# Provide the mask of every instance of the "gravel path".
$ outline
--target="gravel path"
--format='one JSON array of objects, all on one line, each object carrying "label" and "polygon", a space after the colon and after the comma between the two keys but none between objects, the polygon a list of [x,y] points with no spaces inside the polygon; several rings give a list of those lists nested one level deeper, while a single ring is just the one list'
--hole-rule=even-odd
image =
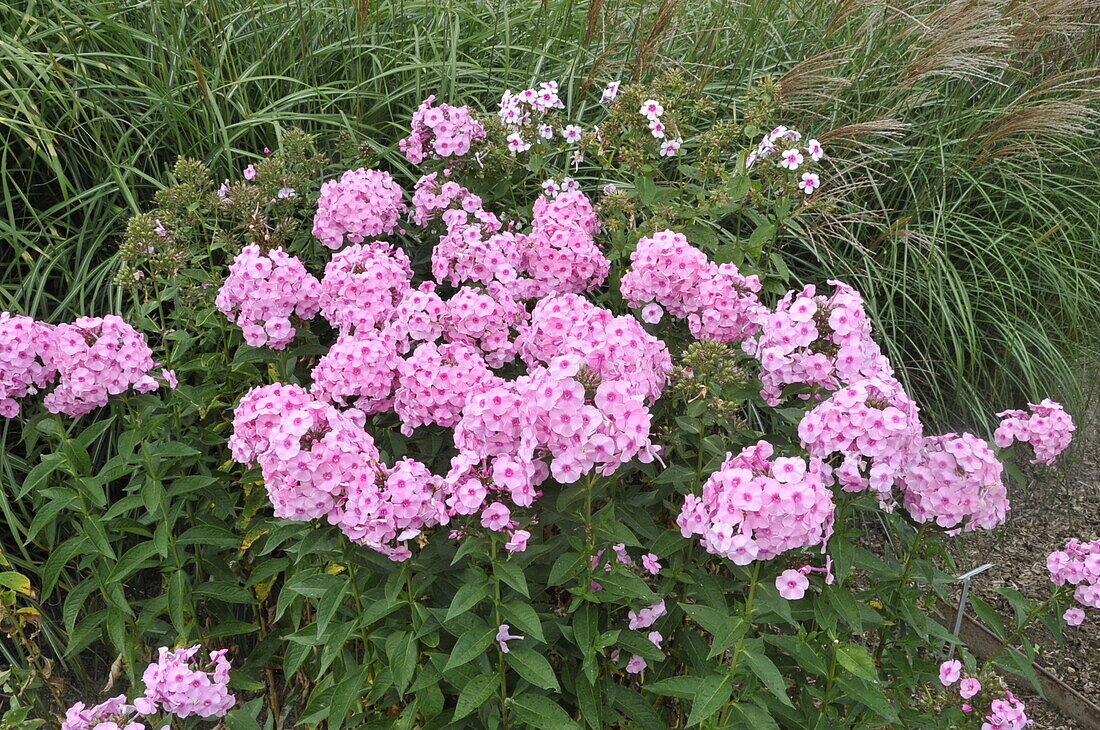
[{"label": "gravel path", "polygon": [[[996,565],[973,586],[975,593],[999,609],[1003,616],[1011,618],[1013,609],[994,590],[1002,585],[1012,587],[1030,598],[1042,600],[1049,596],[1051,586],[1045,564],[1046,556],[1074,537],[1084,540],[1100,538],[1100,409],[1093,408],[1086,422],[1079,423],[1073,445],[1056,468],[1038,469],[1028,474],[1030,482],[1026,487],[1016,487],[1010,494],[1012,505],[1006,526],[994,533],[970,534],[965,541],[959,563],[964,570],[990,561]],[[1086,610],[1086,622],[1078,628],[1066,627],[1066,642],[1061,647],[1041,625],[1030,636],[1042,649],[1040,663],[1087,698],[1100,704],[1100,618],[1095,611]],[[1037,730],[1080,730],[1081,726],[1060,714],[1034,693],[1021,693]]]}]

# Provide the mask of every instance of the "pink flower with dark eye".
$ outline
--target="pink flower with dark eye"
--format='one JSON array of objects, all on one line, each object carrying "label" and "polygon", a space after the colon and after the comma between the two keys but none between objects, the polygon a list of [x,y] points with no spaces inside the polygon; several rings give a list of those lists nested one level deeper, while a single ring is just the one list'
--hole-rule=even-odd
[{"label": "pink flower with dark eye", "polygon": [[1076,607],[1072,607],[1067,609],[1063,615],[1063,618],[1067,625],[1074,626],[1080,626],[1083,622],[1085,618],[1085,612],[1080,608]]},{"label": "pink flower with dark eye", "polygon": [[777,577],[775,582],[777,590],[782,597],[788,600],[797,600],[803,597],[809,585],[809,581],[803,574],[796,570],[787,569]]},{"label": "pink flower with dark eye", "polygon": [[618,96],[621,81],[611,81],[603,91],[601,98],[601,103],[609,104]]},{"label": "pink flower with dark eye", "polygon": [[625,668],[628,673],[637,674],[646,669],[647,663],[645,659],[637,654],[632,655]]},{"label": "pink flower with dark eye", "polygon": [[156,223],[154,228],[154,232],[157,236],[161,237],[165,237],[167,232],[162,222],[157,218]]},{"label": "pink flower with dark eye", "polygon": [[501,531],[507,528],[510,520],[510,511],[502,502],[495,502],[488,507],[482,512],[481,519],[482,526],[494,531]]},{"label": "pink flower with dark eye", "polygon": [[665,136],[665,125],[658,119],[654,119],[649,122],[649,128],[652,136],[657,139],[663,139]]},{"label": "pink flower with dark eye", "polygon": [[648,633],[647,637],[659,650],[661,647],[661,643],[664,638],[660,632],[656,631],[652,631]]},{"label": "pink flower with dark eye", "polygon": [[660,118],[664,112],[663,106],[655,100],[650,99],[643,102],[643,103],[639,110],[639,113],[651,120]]},{"label": "pink flower with dark eye", "polygon": [[664,314],[664,310],[658,303],[651,303],[642,308],[642,320],[647,323],[652,324],[656,324],[660,322]]},{"label": "pink flower with dark eye", "polygon": [[565,126],[561,133],[563,138],[568,142],[572,144],[580,141],[582,134],[582,129],[577,125],[571,125],[573,124]]},{"label": "pink flower with dark eye", "polygon": [[548,140],[553,138],[554,131],[552,126],[548,124],[544,124],[538,126],[538,134],[541,139]]},{"label": "pink flower with dark eye", "polygon": [[939,670],[939,680],[945,687],[950,686],[960,679],[962,668],[962,663],[958,660],[950,660],[942,663]]},{"label": "pink flower with dark eye", "polygon": [[521,640],[525,638],[522,636],[510,634],[510,624],[501,624],[499,627],[495,638],[500,648],[503,653],[509,653],[509,648],[507,642],[513,640]]},{"label": "pink flower with dark eye", "polygon": [[820,185],[820,179],[817,174],[807,172],[802,174],[801,180],[798,184],[799,189],[803,190],[806,195],[812,194]]},{"label": "pink flower with dark eye", "polygon": [[518,132],[515,132],[507,136],[507,143],[509,151],[513,153],[525,152],[530,149],[531,145],[523,140]]},{"label": "pink flower with dark eye", "polygon": [[975,678],[966,678],[961,680],[959,688],[961,699],[969,699],[977,694],[981,691],[982,686],[979,680]]},{"label": "pink flower with dark eye", "polygon": [[662,567],[658,560],[658,556],[653,553],[647,553],[642,556],[641,561],[644,568],[653,575],[658,575]]},{"label": "pink flower with dark eye", "polygon": [[678,139],[670,139],[672,140],[667,140],[661,145],[660,152],[660,156],[665,157],[672,157],[676,155],[681,146],[682,141]]},{"label": "pink flower with dark eye", "polygon": [[804,158],[800,151],[796,148],[792,148],[784,151],[781,156],[779,166],[792,171],[796,170],[803,162]]},{"label": "pink flower with dark eye", "polygon": [[250,163],[243,171],[243,175],[246,180],[253,180],[256,176],[256,172],[255,167]]}]

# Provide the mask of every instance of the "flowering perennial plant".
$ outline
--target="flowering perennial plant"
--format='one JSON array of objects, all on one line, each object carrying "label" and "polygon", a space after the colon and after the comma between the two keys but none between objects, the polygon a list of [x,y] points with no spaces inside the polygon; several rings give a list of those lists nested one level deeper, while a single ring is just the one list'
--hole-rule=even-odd
[{"label": "flowering perennial plant", "polygon": [[[155,717],[160,714],[173,715],[181,719],[193,716],[210,719],[223,717],[236,703],[236,697],[228,691],[230,663],[225,657],[226,649],[211,652],[205,668],[194,659],[201,647],[196,645],[189,648],[172,651],[165,647],[160,647],[158,660],[148,665],[142,676],[146,692],[129,702],[124,693],[90,708],[80,701],[69,708],[61,725],[62,730],[145,730],[147,725],[160,726]],[[165,716],[160,723],[171,720]]]},{"label": "flowering perennial plant", "polygon": [[218,293],[216,304],[221,313],[241,327],[246,342],[255,347],[269,346],[273,349],[284,349],[294,338],[296,331],[291,320],[292,315],[304,320],[312,319],[319,310],[320,284],[315,277],[308,273],[298,258],[288,255],[279,248],[263,253],[258,245],[253,244],[245,247],[235,258],[229,270],[229,274]]},{"label": "flowering perennial plant", "polygon": [[1061,405],[1045,398],[1040,404],[1029,404],[1029,411],[1015,410],[1007,410],[997,414],[1002,420],[994,435],[994,442],[1001,448],[1007,447],[1017,440],[1031,443],[1034,452],[1032,463],[1050,465],[1056,458],[1070,443],[1075,426],[1072,418]]},{"label": "flowering perennial plant", "polygon": [[402,190],[387,172],[361,169],[345,171],[339,180],[330,180],[323,184],[313,225],[313,235],[328,248],[337,249],[347,243],[362,243],[368,239],[391,233],[397,226],[400,215],[407,209],[402,198]]},{"label": "flowering perennial plant", "polygon": [[824,545],[832,533],[835,516],[832,492],[828,488],[829,468],[818,458],[773,457],[774,447],[765,440],[756,445],[745,449],[736,456],[728,455],[721,468],[706,481],[701,498],[692,494],[686,495],[677,522],[684,537],[701,536],[700,542],[707,552],[725,557],[738,565],[746,565],[757,560],[769,560],[789,550]]},{"label": "flowering perennial plant", "polygon": [[[427,98],[399,149],[418,169],[406,185],[349,148],[351,170],[322,183],[331,167],[302,135],[287,134],[298,152],[257,155],[239,180],[216,189],[191,166],[186,194],[131,223],[122,272],[138,295],[138,325],[161,330],[170,361],[205,377],[166,402],[150,397],[125,399],[104,424],[74,435],[63,421],[29,413],[23,492],[45,505],[40,514],[73,513],[81,528],[54,546],[44,518],[32,517],[26,540],[56,547],[33,608],[61,605],[70,638],[116,648],[133,683],[133,649],[153,634],[190,647],[191,639],[236,636],[247,662],[233,674],[243,702],[230,695],[224,650],[200,665],[196,647],[163,652],[145,674],[146,696],[70,711],[68,730],[144,730],[149,713],[225,718],[230,728],[288,724],[333,727],[682,727],[1009,728],[1027,722],[1022,703],[1001,688],[997,667],[1016,672],[1028,622],[1046,609],[1008,591],[1018,619],[1000,654],[980,668],[963,646],[958,663],[942,664],[943,631],[922,613],[932,598],[949,598],[933,539],[1004,523],[1008,503],[1001,465],[990,445],[971,433],[926,436],[919,410],[876,343],[860,293],[840,282],[794,288],[779,256],[798,219],[828,206],[816,193],[827,160],[818,142],[779,126],[742,163],[736,151],[760,138],[764,106],[746,109],[744,124],[718,119],[692,79],[610,86],[580,119],[552,80],[505,96],[489,116]],[[151,350],[137,330],[115,316],[55,326],[0,314],[0,413],[60,378],[46,406],[76,415],[104,404],[110,394],[177,384],[171,370],[155,376]],[[1100,542],[1072,542],[1050,557],[1054,607],[1075,596],[1064,620],[1077,625],[1100,600]],[[1073,424],[1060,406],[1047,400],[1027,412],[1007,411],[994,443],[1028,440],[1042,464],[1066,447]],[[36,589],[0,571],[0,626],[36,616],[8,610]],[[239,252],[220,291],[203,287],[227,252]],[[214,453],[228,431],[228,448],[243,474]],[[881,525],[886,540],[862,540],[866,523]],[[216,308],[241,328],[209,327]],[[157,266],[139,248],[174,252]],[[189,289],[170,280],[202,273]],[[34,446],[58,438],[53,454]]]},{"label": "flowering perennial plant", "polygon": [[[718,265],[709,261],[703,252],[690,245],[685,235],[665,230],[640,240],[630,258],[633,267],[622,277],[620,288],[623,296],[632,307],[655,304],[679,318],[687,318],[692,335],[700,339],[713,339],[725,342],[739,342],[755,333],[765,312],[757,297],[761,284],[757,276],[743,276],[733,264]],[[656,322],[662,314],[658,308],[646,317]]]},{"label": "flowering perennial plant", "polygon": [[761,394],[769,405],[779,405],[785,386],[798,384],[810,387],[810,392],[799,393],[801,398],[808,399],[818,390],[833,391],[859,380],[870,378],[888,379],[893,377],[892,368],[871,336],[871,323],[864,310],[862,298],[855,290],[839,281],[829,281],[835,292],[830,296],[818,294],[815,285],[808,285],[800,292],[790,291],[780,300],[775,309],[762,318],[759,337],[744,341],[744,350],[760,362]]},{"label": "flowering perennial plant", "polygon": [[[1082,606],[1100,609],[1100,540],[1085,542],[1074,539],[1067,542],[1063,550],[1055,551],[1048,556],[1046,563],[1052,582],[1059,586],[1076,586],[1072,597]],[[1064,619],[1070,625],[1079,626],[1086,616],[1080,608],[1072,607],[1065,612]]]}]

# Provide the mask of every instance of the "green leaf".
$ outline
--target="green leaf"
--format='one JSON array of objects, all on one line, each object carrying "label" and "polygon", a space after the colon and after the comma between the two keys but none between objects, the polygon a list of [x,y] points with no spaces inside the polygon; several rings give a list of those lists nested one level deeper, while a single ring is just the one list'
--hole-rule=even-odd
[{"label": "green leaf", "polygon": [[644,685],[642,689],[659,695],[675,697],[682,699],[694,699],[700,684],[699,678],[694,676],[674,676],[659,681]]},{"label": "green leaf", "polygon": [[855,677],[848,676],[839,678],[837,684],[846,693],[873,711],[881,717],[891,722],[899,722],[897,711],[892,701],[888,700],[880,685],[875,686]]},{"label": "green leaf", "polygon": [[509,561],[494,563],[494,573],[501,580],[519,593],[528,598],[530,597],[525,576],[521,568],[517,563]]},{"label": "green leaf", "polygon": [[145,541],[134,546],[123,555],[109,575],[107,583],[123,580],[141,568],[142,564],[151,559],[158,553],[156,545],[151,541]]},{"label": "green leaf", "polygon": [[499,678],[495,675],[477,675],[467,682],[460,692],[452,721],[456,722],[480,708],[494,694],[498,687]]},{"label": "green leaf", "polygon": [[387,637],[386,648],[395,687],[399,695],[403,694],[411,681],[416,669],[419,652],[418,641],[408,632],[398,632]]},{"label": "green leaf", "polygon": [[777,666],[762,650],[762,646],[751,646],[747,645],[742,647],[741,654],[749,668],[771,693],[783,703],[789,706],[794,707],[788,696],[786,683]]},{"label": "green leaf", "polygon": [[87,536],[102,555],[112,561],[116,560],[117,558],[108,538],[103,522],[98,516],[91,515],[82,520],[82,525]]},{"label": "green leaf", "polygon": [[252,594],[246,589],[233,583],[217,581],[209,581],[193,588],[193,594],[200,597],[213,599],[234,604],[250,604],[254,600]]},{"label": "green leaf", "polygon": [[874,684],[879,684],[878,674],[875,668],[873,659],[867,650],[861,645],[849,643],[838,645],[836,649],[838,662],[851,673]]},{"label": "green leaf", "polygon": [[503,604],[501,608],[504,617],[527,637],[532,638],[542,643],[546,643],[541,622],[537,614],[530,604],[518,601],[508,601]]},{"label": "green leaf", "polygon": [[709,718],[728,702],[731,696],[732,690],[729,675],[711,675],[701,680],[696,691],[688,721],[688,726],[698,725]]},{"label": "green leaf", "polygon": [[644,206],[649,206],[654,202],[657,192],[654,180],[648,176],[639,176],[635,178],[635,185],[639,201]]},{"label": "green leaf", "polygon": [[75,535],[50,552],[42,570],[42,597],[43,601],[49,596],[57,582],[61,571],[75,556],[81,553],[87,543],[87,538],[82,535]]},{"label": "green leaf", "polygon": [[723,653],[736,643],[738,639],[744,635],[749,627],[740,616],[727,616],[717,631],[714,633],[710,651],[707,656],[708,660]]},{"label": "green leaf", "polygon": [[465,583],[456,591],[443,622],[449,622],[458,616],[463,615],[479,602],[490,595],[490,587],[488,582],[484,580],[480,580],[470,583]]},{"label": "green leaf", "polygon": [[445,665],[444,672],[446,672],[463,665],[482,655],[492,642],[497,630],[495,627],[485,626],[483,622],[478,622],[459,637]]},{"label": "green leaf", "polygon": [[560,687],[555,674],[548,660],[541,654],[527,647],[515,646],[505,655],[507,663],[522,677],[532,684],[540,688],[560,692]]},{"label": "green leaf", "polygon": [[533,693],[526,693],[510,700],[516,719],[541,730],[571,730],[579,727],[556,702],[545,696]]},{"label": "green leaf", "polygon": [[363,665],[354,670],[335,687],[330,703],[327,727],[335,730],[342,726],[343,721],[355,703],[363,694],[363,690],[366,680],[368,665]]},{"label": "green leaf", "polygon": [[781,730],[776,722],[766,711],[755,705],[744,703],[735,703],[731,705],[733,718],[741,717],[742,723],[733,723],[730,727],[738,727],[751,728],[755,730]]},{"label": "green leaf", "polygon": [[581,573],[584,569],[585,556],[581,554],[573,552],[568,552],[558,556],[552,567],[549,575],[548,584],[552,586],[562,585]]},{"label": "green leaf", "polygon": [[669,726],[656,713],[646,699],[633,690],[616,683],[613,687],[615,706],[631,720],[638,724],[644,730],[664,730]]}]

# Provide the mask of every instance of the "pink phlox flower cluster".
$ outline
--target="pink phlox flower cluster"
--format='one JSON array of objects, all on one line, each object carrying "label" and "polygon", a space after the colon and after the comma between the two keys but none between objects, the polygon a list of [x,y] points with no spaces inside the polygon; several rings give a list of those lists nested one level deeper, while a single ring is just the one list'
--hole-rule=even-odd
[{"label": "pink phlox flower cluster", "polygon": [[446,303],[443,336],[449,342],[458,342],[476,347],[482,354],[487,365],[496,369],[515,359],[518,347],[511,338],[513,330],[522,326],[528,315],[527,310],[498,286],[491,287],[488,293],[464,285]]},{"label": "pink phlox flower cluster", "polygon": [[405,543],[419,536],[424,529],[447,523],[449,518],[443,498],[443,478],[430,473],[426,466],[415,460],[405,458],[390,467],[380,465],[374,473],[364,472],[364,477],[349,484],[336,524],[353,542],[364,544],[396,561],[404,560],[411,556],[411,551]]},{"label": "pink phlox flower cluster", "polygon": [[53,327],[46,323],[37,321],[30,317],[1,312],[0,317],[0,416],[13,417],[19,413],[19,403],[14,399],[32,395],[49,384],[56,376],[56,369],[47,363],[47,352],[49,348]]},{"label": "pink phlox flower cluster", "polygon": [[510,231],[502,231],[500,222],[490,213],[479,210],[473,212],[452,208],[445,211],[442,216],[446,231],[432,251],[432,273],[437,282],[459,286],[465,283],[479,283],[485,285],[498,281],[514,293],[522,261],[522,237]]},{"label": "pink phlox flower cluster", "polygon": [[872,379],[857,381],[838,391],[803,416],[798,427],[799,439],[810,455],[825,459],[839,455],[844,461],[834,472],[844,491],[855,492],[869,488],[876,492],[881,503],[888,505],[893,503],[892,491],[896,480],[922,446],[923,429],[916,404],[895,379]]},{"label": "pink phlox flower cluster", "polygon": [[419,164],[430,155],[439,158],[460,157],[468,153],[472,146],[485,138],[485,129],[472,115],[467,106],[456,107],[446,104],[434,105],[435,97],[433,94],[423,101],[411,118],[410,136],[399,141],[399,149],[412,164]]},{"label": "pink phlox flower cluster", "polygon": [[387,171],[361,169],[344,171],[339,180],[328,180],[322,186],[313,225],[313,235],[324,245],[332,249],[338,249],[346,242],[361,243],[368,239],[393,232],[406,208],[402,198],[402,191]]},{"label": "pink phlox flower cluster", "polygon": [[241,328],[246,342],[253,347],[269,346],[273,349],[284,349],[294,338],[296,331],[291,322],[292,315],[307,320],[313,318],[319,310],[320,284],[305,268],[299,259],[277,248],[264,254],[258,245],[253,244],[245,247],[230,266],[229,275],[219,290],[215,304],[222,313]]},{"label": "pink phlox flower cluster", "polygon": [[757,276],[743,276],[733,264],[716,265],[703,252],[688,243],[686,236],[668,229],[639,240],[636,250],[631,255],[631,268],[622,278],[619,289],[632,308],[655,303],[677,317],[687,319],[691,333],[698,339],[713,339],[726,342],[735,342],[750,336],[759,329],[758,321],[766,312],[756,296],[762,286]]},{"label": "pink phlox flower cluster", "polygon": [[127,703],[126,695],[118,695],[90,708],[86,707],[85,703],[79,701],[67,709],[65,719],[61,724],[61,730],[145,730],[145,724],[135,720],[135,706]]},{"label": "pink phlox flower cluster", "polygon": [[[784,385],[798,384],[831,391],[858,380],[869,378],[888,379],[893,377],[893,369],[872,338],[870,318],[865,313],[862,297],[853,288],[839,281],[828,281],[835,288],[832,296],[820,295],[812,284],[799,292],[789,291],[779,302],[775,311],[764,315],[760,337],[743,342],[743,349],[761,363],[761,395],[770,406],[779,405]],[[810,399],[811,393],[803,393],[800,397]]]},{"label": "pink phlox flower cluster", "polygon": [[197,645],[171,652],[165,647],[160,648],[158,660],[147,667],[143,675],[143,681],[146,687],[145,699],[160,705],[163,710],[181,718],[196,716],[205,718],[222,717],[235,705],[235,696],[228,691],[230,663],[225,657],[226,650],[213,651],[205,668],[193,659],[201,647]]},{"label": "pink phlox flower cluster", "polygon": [[652,460],[656,450],[649,438],[651,416],[641,396],[626,381],[606,380],[597,387],[589,404],[584,386],[574,378],[577,366],[575,362],[551,369],[536,367],[527,375],[472,397],[455,429],[455,446],[475,460],[492,459],[492,478],[496,485],[509,491],[514,502],[521,506],[529,506],[535,497],[533,490],[547,475],[540,459],[550,457],[549,471],[559,483],[572,483],[593,469],[606,476],[622,465],[635,458],[645,462]]},{"label": "pink phlox flower cluster", "polygon": [[990,712],[984,719],[981,730],[1023,730],[1034,722],[1027,717],[1024,702],[1014,696],[1012,692],[1006,690],[1005,699],[996,699],[991,702]]},{"label": "pink phlox flower cluster", "polygon": [[604,282],[610,269],[610,262],[596,243],[594,237],[599,228],[597,216],[587,196],[579,190],[563,192],[552,198],[540,196],[534,204],[532,231],[524,239],[522,270],[539,284],[532,293],[543,296],[553,293],[577,293],[590,290]]},{"label": "pink phlox flower cluster", "polygon": [[435,282],[425,280],[416,289],[407,289],[402,296],[385,330],[394,337],[402,354],[412,348],[412,343],[437,340],[442,336],[448,320],[448,304],[436,292]]},{"label": "pink phlox flower cluster", "polygon": [[579,357],[582,365],[601,379],[625,381],[649,402],[655,401],[663,390],[672,367],[670,354],[662,341],[647,332],[637,320],[628,315],[615,316],[608,310],[598,307],[577,294],[560,294],[542,299],[533,308],[530,322],[521,332],[517,340],[520,355],[529,367],[550,363],[554,358],[567,355]]},{"label": "pink phlox flower cluster", "polygon": [[268,437],[270,449],[258,457],[264,481],[276,517],[298,521],[305,521],[325,517],[334,523],[339,519],[341,502],[349,485],[376,478],[379,456],[372,438],[362,427],[362,414],[355,410],[342,412],[327,404],[314,401],[288,413],[273,427]]},{"label": "pink phlox flower cluster", "polygon": [[388,330],[361,329],[353,333],[341,334],[330,349],[319,361],[313,371],[311,393],[320,400],[342,406],[353,405],[367,415],[391,409],[398,371],[401,361],[395,336]]},{"label": "pink phlox flower cluster", "polygon": [[[492,214],[484,211],[481,197],[472,193],[465,187],[452,180],[440,181],[440,173],[434,172],[420,177],[415,184],[412,201],[413,205],[411,217],[416,225],[425,226],[440,216],[448,209],[460,209],[472,214],[482,213],[481,217],[487,219],[483,222],[492,230],[499,230],[499,223]],[[448,177],[449,171],[444,171],[443,177]]]},{"label": "pink phlox flower cluster", "polygon": [[702,496],[687,494],[677,521],[684,537],[701,536],[700,542],[708,552],[725,557],[739,565],[746,565],[755,560],[768,560],[786,551],[825,544],[832,533],[834,518],[834,502],[828,485],[831,481],[829,467],[818,458],[779,457],[772,459],[773,446],[765,440],[745,449],[736,456],[728,456],[721,468],[710,477],[704,485]]},{"label": "pink phlox flower cluster", "polygon": [[374,328],[385,324],[392,318],[398,305],[410,287],[412,272],[409,259],[403,250],[394,248],[385,243],[377,241],[369,244],[355,244],[334,255],[326,267],[320,286],[320,303],[321,313],[333,327],[344,333],[363,328]]},{"label": "pink phlox flower cluster", "polygon": [[648,628],[653,625],[656,621],[667,613],[664,600],[662,599],[651,605],[636,612],[633,610],[628,611],[628,625],[631,630],[640,630]]},{"label": "pink phlox flower cluster", "polygon": [[1004,523],[1009,507],[1007,492],[1002,479],[1002,465],[985,441],[969,433],[925,437],[920,449],[899,477],[906,511],[918,522],[935,521],[939,526],[953,529],[953,533],[993,528]]},{"label": "pink phlox flower cluster", "polygon": [[1064,409],[1062,405],[1049,399],[1045,399],[1039,404],[1029,404],[1029,412],[1018,410],[1007,410],[997,414],[1002,420],[995,432],[993,440],[998,447],[1005,448],[1017,440],[1030,443],[1034,451],[1033,464],[1052,464],[1056,458],[1070,443],[1075,426],[1072,418]]},{"label": "pink phlox flower cluster", "polygon": [[119,316],[107,315],[101,318],[82,317],[70,324],[60,324],[52,329],[43,362],[47,370],[57,370],[58,384],[43,400],[50,413],[63,413],[75,418],[107,404],[109,396],[120,394],[131,388],[143,393],[156,389],[159,385],[150,373],[158,364],[152,360],[152,353],[143,336]]},{"label": "pink phlox flower cluster", "polygon": [[399,367],[399,384],[395,394],[395,411],[402,422],[401,431],[408,437],[417,426],[431,424],[447,427],[455,426],[467,401],[475,395],[499,384],[502,380],[491,372],[479,352],[469,345],[458,343],[439,345],[432,343],[421,343]]},{"label": "pink phlox flower cluster", "polygon": [[[1082,606],[1100,609],[1100,540],[1085,542],[1074,539],[1068,542],[1063,550],[1052,552],[1047,559],[1047,567],[1053,583],[1060,586],[1068,584],[1076,586],[1074,598]],[[1067,613],[1067,622],[1073,625],[1081,625],[1085,614],[1080,609],[1072,608]]]},{"label": "pink phlox flower cluster", "polygon": [[273,447],[271,436],[275,429],[287,415],[312,403],[314,399],[305,388],[294,384],[273,383],[252,388],[242,398],[234,411],[233,428],[228,443],[234,461],[247,466],[256,466],[261,455],[266,453]]}]

